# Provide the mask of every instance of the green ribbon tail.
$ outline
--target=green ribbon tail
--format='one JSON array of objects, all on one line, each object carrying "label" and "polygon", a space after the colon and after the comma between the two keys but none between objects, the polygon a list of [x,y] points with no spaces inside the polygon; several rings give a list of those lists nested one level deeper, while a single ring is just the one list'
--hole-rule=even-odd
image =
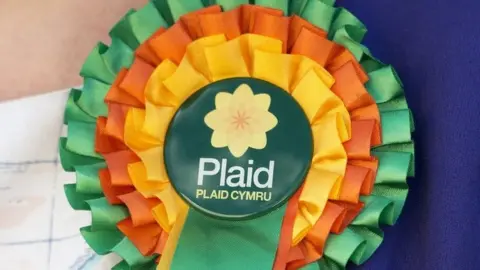
[{"label": "green ribbon tail", "polygon": [[194,210],[190,209],[179,240],[172,264],[171,269],[221,270],[226,269],[232,270],[255,269],[271,269],[274,262],[279,241],[282,222],[286,209],[286,204],[280,208],[264,216],[255,219],[242,221],[230,221],[214,219],[197,212]]}]

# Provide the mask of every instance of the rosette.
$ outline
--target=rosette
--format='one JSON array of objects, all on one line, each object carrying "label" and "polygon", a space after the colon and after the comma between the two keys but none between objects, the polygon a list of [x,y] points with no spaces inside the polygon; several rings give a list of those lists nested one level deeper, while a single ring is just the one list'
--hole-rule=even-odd
[{"label": "rosette", "polygon": [[160,0],[149,2],[143,9],[130,11],[111,31],[112,45],[99,44],[89,55],[81,71],[84,81],[83,89],[71,91],[65,114],[68,136],[60,140],[60,155],[64,169],[76,173],[76,183],[65,185],[67,198],[74,209],[91,211],[92,225],[81,229],[82,236],[97,254],[115,253],[124,259],[114,269],[343,269],[350,262],[358,265],[366,261],[382,243],[383,235],[380,225],[393,225],[399,217],[408,192],[407,177],[413,176],[414,149],[412,140],[413,122],[403,91],[403,86],[394,69],[375,58],[361,42],[366,32],[365,26],[346,9],[335,7],[331,0],[276,1],[216,0]]}]

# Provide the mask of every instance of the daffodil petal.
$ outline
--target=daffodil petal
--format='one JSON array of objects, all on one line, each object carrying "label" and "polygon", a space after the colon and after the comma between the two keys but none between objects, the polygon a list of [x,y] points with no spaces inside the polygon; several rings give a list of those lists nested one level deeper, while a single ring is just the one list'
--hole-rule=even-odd
[{"label": "daffodil petal", "polygon": [[278,119],[271,113],[267,111],[259,110],[255,112],[255,113],[252,117],[252,119],[249,124],[249,128],[252,133],[264,133],[269,131],[273,129],[278,123]]},{"label": "daffodil petal", "polygon": [[254,100],[257,107],[266,111],[268,111],[271,103],[271,99],[269,95],[265,94],[258,94],[254,96]]},{"label": "daffodil petal", "polygon": [[268,112],[266,112],[262,113],[266,116],[262,117],[264,124],[263,124],[266,131],[270,131],[271,130],[278,124],[278,120],[272,113]]},{"label": "daffodil petal", "polygon": [[217,94],[215,98],[215,103],[216,109],[221,109],[229,106],[232,98],[232,94],[225,92],[221,92]]},{"label": "daffodil petal", "polygon": [[242,106],[246,105],[250,105],[254,98],[254,95],[252,90],[250,86],[246,84],[242,84],[233,92],[232,106],[235,107],[235,105],[242,105]]},{"label": "daffodil petal", "polygon": [[230,113],[228,108],[223,108],[225,109],[211,111],[205,116],[204,121],[208,127],[212,129],[213,130],[221,132],[225,132],[228,130],[229,126],[228,120],[229,114]]},{"label": "daffodil petal", "polygon": [[253,134],[251,139],[250,146],[251,148],[258,149],[263,149],[266,147],[267,143],[267,138],[266,133],[256,133],[258,134]]},{"label": "daffodil petal", "polygon": [[227,142],[227,134],[224,132],[219,131],[215,130],[212,135],[211,139],[211,143],[213,147],[219,148],[226,147],[228,143]]},{"label": "daffodil petal", "polygon": [[243,131],[235,131],[227,134],[228,146],[229,149],[233,156],[238,158],[239,157],[243,156],[248,149],[250,144],[251,136],[247,132]]}]

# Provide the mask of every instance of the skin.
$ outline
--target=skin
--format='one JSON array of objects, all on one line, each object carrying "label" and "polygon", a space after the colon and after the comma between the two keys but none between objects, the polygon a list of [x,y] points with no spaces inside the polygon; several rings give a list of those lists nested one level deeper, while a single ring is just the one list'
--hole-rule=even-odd
[{"label": "skin", "polygon": [[20,0],[0,0],[0,100],[10,99],[39,94],[80,85],[82,81],[78,74],[85,58],[99,40],[109,45],[108,33],[111,28],[129,9],[143,6],[148,0]]}]

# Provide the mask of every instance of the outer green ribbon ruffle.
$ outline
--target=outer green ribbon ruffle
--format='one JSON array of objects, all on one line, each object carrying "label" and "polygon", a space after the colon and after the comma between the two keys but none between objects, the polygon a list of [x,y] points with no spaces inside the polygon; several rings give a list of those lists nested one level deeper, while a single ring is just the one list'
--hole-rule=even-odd
[{"label": "outer green ribbon ruffle", "polygon": [[289,14],[289,0],[256,0],[255,3],[255,5],[263,6],[276,9],[283,10],[285,16]]},{"label": "outer green ribbon ruffle", "polygon": [[77,192],[85,194],[101,194],[103,193],[98,176],[99,170],[106,167],[106,163],[99,163],[90,165],[82,166],[75,166],[76,180],[76,188]]},{"label": "outer green ribbon ruffle", "polygon": [[103,161],[101,159],[85,156],[69,151],[66,146],[67,142],[67,138],[61,138],[59,142],[59,152],[60,156],[61,164],[64,170],[70,172],[75,171],[75,167],[84,165],[95,164]]},{"label": "outer green ribbon ruffle", "polygon": [[205,6],[218,5],[222,6],[223,10],[226,11],[233,9],[241,5],[245,4],[249,4],[249,0],[205,0],[203,1]]},{"label": "outer green ribbon ruffle", "polygon": [[[251,3],[281,9],[287,14],[296,14],[327,31],[331,39],[349,49],[368,73],[370,81],[365,85],[378,104],[381,113],[383,144],[373,150],[380,163],[372,197],[361,197],[366,207],[343,233],[330,236],[326,244],[324,257],[318,262],[304,267],[304,269],[343,269],[349,261],[360,265],[370,257],[383,240],[382,224],[393,225],[398,218],[408,192],[406,177],[414,175],[414,149],[410,134],[414,130],[412,118],[403,91],[403,87],[393,68],[375,59],[361,42],[366,32],[365,25],[347,10],[333,7],[335,0],[259,0],[255,1],[241,0],[154,0],[138,11],[132,10],[111,30],[112,44],[108,46],[100,42],[87,58],[80,74],[85,78],[83,91],[73,89],[70,94],[65,112],[65,123],[69,126],[68,137],[60,140],[59,146],[62,166],[67,171],[75,171],[78,183],[65,185],[65,192],[72,207],[78,210],[90,210],[92,214],[92,226],[82,228],[81,232],[88,244],[99,254],[118,253],[124,260],[113,269],[155,269],[154,257],[144,257],[116,227],[116,223],[129,215],[125,207],[108,205],[103,195],[98,177],[98,170],[105,167],[104,161],[94,150],[95,122],[97,117],[108,115],[104,99],[119,70],[130,67],[134,58],[134,50],[160,27],[168,27],[184,14],[210,5],[219,4],[227,11],[242,4]],[[255,269],[262,263],[272,264],[272,248],[278,244],[279,231],[284,211],[283,207],[264,217],[240,224],[213,221],[193,211],[189,213],[174,260],[173,269],[211,269],[213,261],[222,269]],[[232,246],[244,253],[253,254],[254,258],[236,257],[228,252]],[[225,264],[223,268],[219,261],[220,256]],[[207,250],[216,252],[204,254]],[[252,235],[252,240],[244,241]],[[200,246],[205,242],[209,246]]]}]

